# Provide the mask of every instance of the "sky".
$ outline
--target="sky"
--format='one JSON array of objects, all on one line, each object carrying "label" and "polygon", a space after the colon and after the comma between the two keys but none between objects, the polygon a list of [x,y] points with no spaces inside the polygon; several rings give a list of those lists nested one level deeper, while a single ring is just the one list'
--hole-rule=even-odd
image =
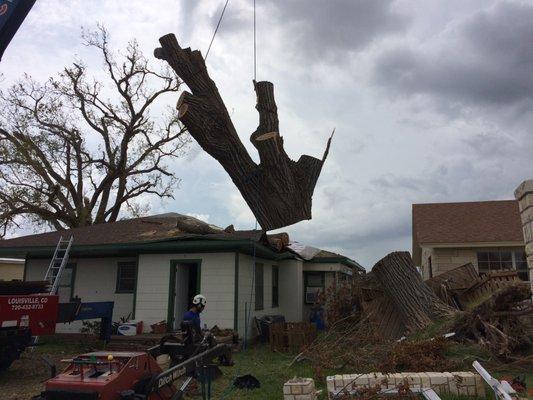
[{"label": "sky", "polygon": [[[347,255],[367,268],[393,250],[411,250],[411,204],[416,203],[511,199],[516,186],[533,175],[533,1],[502,0],[257,0],[257,79],[274,82],[282,135],[287,153],[295,160],[303,153],[320,157],[333,127],[337,131],[313,197],[313,219],[283,229],[294,240]],[[26,73],[43,82],[80,57],[98,74],[102,72],[98,53],[81,45],[81,28],[94,29],[99,22],[107,27],[114,49],[124,48],[129,40],[135,39],[156,68],[161,61],[151,57],[161,35],[175,33],[181,45],[206,52],[225,0],[120,0],[62,1],[38,0],[0,62],[1,85],[6,87]],[[255,160],[259,159],[248,138],[258,124],[253,87],[253,0],[231,0],[207,60],[208,72],[216,82],[240,136]],[[232,224],[238,229],[254,229],[255,218],[221,166],[195,143],[191,143],[185,156],[168,164],[182,181],[172,200],[145,199],[154,214],[173,211],[193,215],[222,227]],[[165,98],[163,106],[175,106],[179,93]]]}]

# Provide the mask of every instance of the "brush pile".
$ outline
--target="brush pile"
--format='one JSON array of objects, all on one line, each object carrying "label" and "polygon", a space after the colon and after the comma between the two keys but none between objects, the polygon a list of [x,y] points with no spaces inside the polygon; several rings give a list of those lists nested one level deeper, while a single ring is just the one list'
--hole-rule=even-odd
[{"label": "brush pile", "polygon": [[[447,277],[447,293],[455,297],[447,302],[432,289],[443,284],[428,285],[416,275],[407,253],[392,253],[377,263],[371,273],[354,278],[352,283],[335,286],[327,290],[321,300],[330,328],[321,335],[298,356],[297,360],[308,359],[314,367],[317,378],[324,375],[324,371],[339,373],[378,371],[386,373],[435,371],[440,372],[449,371],[464,365],[467,359],[483,355],[499,362],[516,362],[526,360],[533,349],[533,337],[531,292],[528,285],[513,279],[488,277],[469,280],[468,285],[454,284],[453,277]],[[470,357],[460,349],[470,348],[474,354]],[[442,335],[455,331],[455,336],[445,339]],[[486,299],[472,309],[472,301],[479,302],[481,298]],[[475,291],[469,289],[472,285],[476,286]]]},{"label": "brush pile", "polygon": [[515,361],[519,355],[525,354],[533,349],[533,326],[531,322],[533,314],[533,305],[531,301],[531,291],[528,284],[519,284],[504,288],[495,293],[472,310],[459,314],[454,324],[455,339],[464,342],[474,342],[488,348],[498,358],[505,361]]},{"label": "brush pile", "polygon": [[408,371],[412,372],[435,371],[442,372],[452,370],[455,364],[446,357],[446,352],[449,347],[450,342],[443,338],[437,338],[433,340],[405,341],[400,342],[383,338],[375,328],[366,319],[358,322],[344,320],[330,329],[311,344],[298,358],[310,360],[318,377],[324,370],[333,370],[337,373],[348,372],[379,371],[385,373],[390,373]]}]

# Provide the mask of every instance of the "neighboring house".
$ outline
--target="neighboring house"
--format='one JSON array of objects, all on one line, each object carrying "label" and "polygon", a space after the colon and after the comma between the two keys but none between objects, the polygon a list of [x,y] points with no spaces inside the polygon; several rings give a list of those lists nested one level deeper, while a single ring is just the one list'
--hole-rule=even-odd
[{"label": "neighboring house", "polygon": [[[164,320],[176,327],[194,295],[200,292],[207,297],[207,306],[201,321],[209,326],[217,325],[221,328],[232,328],[244,335],[246,322],[245,310],[251,310],[250,317],[271,314],[282,314],[289,321],[307,320],[305,298],[312,301],[315,291],[325,289],[327,283],[365,271],[358,263],[344,256],[324,251],[304,252],[302,256],[282,245],[276,235],[266,235],[260,231],[234,231],[231,226],[223,230],[189,217],[172,213],[149,217],[132,219],[55,232],[20,237],[0,242],[0,255],[21,256],[26,258],[25,280],[42,280],[59,238],[73,236],[74,240],[68,266],[62,277],[59,293],[63,302],[77,295],[84,301],[115,301],[113,320],[131,314],[132,318],[144,322],[145,330],[149,331],[151,324]],[[179,227],[184,219],[192,220],[195,226],[187,231]],[[78,331],[79,323],[60,327],[59,331]]]},{"label": "neighboring house", "polygon": [[24,272],[24,263],[25,263],[24,259],[4,258],[0,258],[0,280],[8,281],[13,280],[23,280]]},{"label": "neighboring house", "polygon": [[427,279],[467,263],[472,263],[480,273],[503,270],[516,270],[521,279],[528,280],[527,265],[522,227],[518,204],[515,200],[497,201],[423,204],[412,204],[413,232],[413,262],[422,269],[423,278]]}]

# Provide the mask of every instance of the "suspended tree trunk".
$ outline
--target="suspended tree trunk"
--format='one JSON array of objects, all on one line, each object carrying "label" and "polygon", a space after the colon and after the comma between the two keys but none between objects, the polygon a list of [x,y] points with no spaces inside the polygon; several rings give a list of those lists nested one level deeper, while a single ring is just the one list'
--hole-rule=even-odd
[{"label": "suspended tree trunk", "polygon": [[376,263],[372,270],[387,295],[401,315],[406,327],[410,331],[418,330],[425,328],[428,324],[453,312],[453,309],[443,303],[423,281],[420,275],[414,266],[409,252],[393,252],[388,255]]},{"label": "suspended tree trunk", "polygon": [[259,113],[259,127],[249,138],[258,151],[260,158],[260,165],[254,162],[241,142],[224,103],[215,84],[210,78],[200,51],[181,48],[173,33],[160,38],[161,47],[154,50],[154,55],[158,58],[166,60],[179,77],[187,84],[192,93],[184,92],[178,101],[179,119],[202,148],[220,163],[232,179],[263,229],[268,230],[279,228],[310,218],[313,192],[331,143],[331,136],[328,141],[322,160],[303,154],[297,162],[290,159],[283,147],[283,139],[279,133],[279,125],[273,84],[265,81],[254,83],[257,99],[256,109]]}]

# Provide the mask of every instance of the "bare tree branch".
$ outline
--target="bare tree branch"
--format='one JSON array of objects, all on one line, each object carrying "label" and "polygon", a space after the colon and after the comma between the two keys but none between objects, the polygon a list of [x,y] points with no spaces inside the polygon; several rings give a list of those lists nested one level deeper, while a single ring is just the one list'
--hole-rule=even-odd
[{"label": "bare tree branch", "polygon": [[152,69],[135,41],[129,43],[123,55],[115,55],[110,47],[108,32],[100,25],[96,31],[82,33],[84,43],[101,54],[106,80],[93,79],[84,61],[78,60],[44,83],[40,83],[25,75],[20,81],[4,91],[0,91],[0,216],[0,237],[27,222],[40,226],[61,229],[117,220],[123,212],[136,214],[147,209],[147,196],[170,197],[179,180],[167,166],[166,161],[182,155],[190,139],[173,110],[155,120],[150,117],[150,110],[166,95],[179,92],[181,82],[168,68],[158,71]]}]

